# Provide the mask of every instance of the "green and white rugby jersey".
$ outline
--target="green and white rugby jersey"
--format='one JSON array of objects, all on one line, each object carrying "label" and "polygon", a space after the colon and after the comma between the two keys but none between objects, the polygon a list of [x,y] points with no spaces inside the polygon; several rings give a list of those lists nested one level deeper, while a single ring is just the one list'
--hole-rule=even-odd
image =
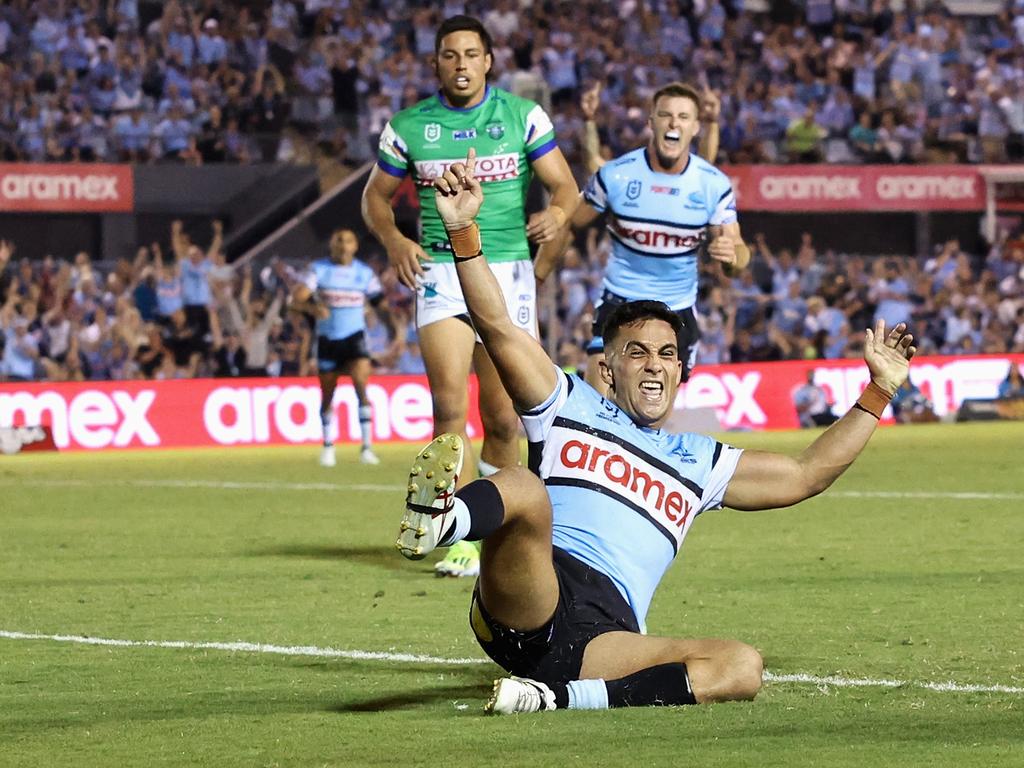
[{"label": "green and white rugby jersey", "polygon": [[484,187],[485,200],[477,219],[480,228],[484,253],[489,261],[498,262],[530,259],[525,229],[525,201],[532,174],[529,163],[555,149],[554,129],[550,118],[539,104],[488,85],[483,101],[474,107],[462,109],[449,106],[438,93],[395,115],[384,128],[379,143],[378,167],[399,179],[411,173],[418,190],[421,211],[420,244],[438,262],[451,262],[450,246],[434,202],[433,180],[455,162],[464,161],[470,147],[476,148],[476,175]]}]

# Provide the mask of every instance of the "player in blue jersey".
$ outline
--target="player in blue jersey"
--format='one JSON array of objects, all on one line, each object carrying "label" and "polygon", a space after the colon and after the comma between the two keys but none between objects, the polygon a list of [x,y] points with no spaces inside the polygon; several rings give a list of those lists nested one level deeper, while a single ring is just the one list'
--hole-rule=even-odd
[{"label": "player in blue jersey", "polygon": [[296,287],[292,297],[292,308],[309,314],[316,318],[318,372],[321,390],[321,420],[323,427],[323,445],[320,462],[323,466],[334,467],[336,460],[331,430],[333,411],[333,397],[339,375],[351,375],[359,406],[358,414],[362,441],[360,460],[367,464],[378,464],[379,460],[371,449],[372,410],[365,391],[372,366],[365,339],[365,308],[367,303],[377,312],[383,322],[391,327],[394,339],[400,346],[403,338],[403,329],[387,308],[380,283],[372,268],[354,257],[358,250],[358,239],[350,229],[339,229],[333,233],[330,242],[330,257],[313,263],[309,281]]},{"label": "player in blue jersey", "polygon": [[653,301],[625,302],[610,313],[604,331],[605,356],[599,368],[610,395],[605,399],[585,382],[556,368],[539,343],[508,318],[498,284],[484,258],[474,217],[483,199],[471,151],[466,164],[456,164],[435,182],[437,203],[452,245],[459,280],[473,323],[522,419],[530,444],[530,468],[510,467],[455,490],[462,459],[461,437],[441,434],[417,456],[410,473],[406,506],[397,545],[408,558],[422,558],[433,548],[461,540],[483,540],[481,573],[471,603],[470,624],[483,650],[515,677],[498,680],[487,709],[498,714],[546,709],[685,704],[753,698],[762,686],[762,658],[755,648],[735,640],[656,637],[645,635],[645,618],[653,593],[699,513],[724,506],[746,510],[785,507],[824,491],[863,451],[893,393],[906,379],[915,349],[903,323],[887,333],[883,320],[866,333],[864,355],[872,380],[854,407],[795,458],[767,452],[744,451],[698,434],[670,434],[661,429],[671,412],[683,367],[676,342],[681,320],[664,304]]},{"label": "player in blue jersey", "polygon": [[[698,287],[698,259],[705,246],[710,257],[722,263],[730,276],[747,265],[750,255],[740,232],[730,179],[708,162],[689,150],[701,127],[701,97],[693,88],[676,82],[659,89],[653,97],[649,124],[651,136],[647,145],[601,165],[591,146],[589,167],[598,168],[583,193],[583,202],[572,218],[573,228],[587,227],[604,213],[613,244],[603,283],[603,291],[592,328],[593,338],[587,347],[588,359],[586,381],[603,392],[599,363],[602,353],[602,327],[610,311],[627,300],[660,299],[678,313],[683,325],[679,340],[686,382],[695,362],[700,334],[694,310]],[[535,265],[535,275],[543,281],[569,243],[570,231],[566,228],[554,242],[541,246]],[[710,153],[709,145],[700,149]]]}]

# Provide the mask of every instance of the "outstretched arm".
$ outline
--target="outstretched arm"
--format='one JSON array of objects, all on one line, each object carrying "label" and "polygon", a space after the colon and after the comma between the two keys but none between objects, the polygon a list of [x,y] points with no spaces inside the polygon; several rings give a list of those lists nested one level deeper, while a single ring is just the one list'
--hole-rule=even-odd
[{"label": "outstretched arm", "polygon": [[543,403],[557,387],[556,369],[540,344],[511,321],[498,283],[482,253],[479,230],[474,220],[484,199],[481,184],[474,176],[476,151],[471,148],[465,164],[457,162],[435,180],[435,203],[449,235],[458,277],[473,324],[496,368],[506,390],[520,411],[529,410]]},{"label": "outstretched arm", "polygon": [[887,335],[884,321],[880,320],[873,330],[866,331],[864,356],[871,374],[871,382],[855,406],[820,436],[796,458],[766,452],[744,451],[723,499],[724,506],[745,510],[768,509],[789,506],[822,492],[849,467],[861,452],[874,432],[882,412],[898,388],[908,377],[910,361],[916,350],[912,345],[913,337],[906,333],[906,325],[900,322]]}]

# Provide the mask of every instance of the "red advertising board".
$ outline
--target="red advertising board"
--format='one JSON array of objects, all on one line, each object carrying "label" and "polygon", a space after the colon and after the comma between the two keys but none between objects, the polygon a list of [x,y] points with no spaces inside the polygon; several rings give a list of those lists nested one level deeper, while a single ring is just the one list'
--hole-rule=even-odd
[{"label": "red advertising board", "polygon": [[[0,384],[0,427],[47,426],[60,450],[85,450],[212,446],[314,444],[321,439],[318,386],[315,379],[180,380],[119,382]],[[724,429],[784,429],[798,426],[791,395],[805,380],[807,370],[814,369],[816,381],[826,389],[839,414],[849,409],[868,381],[866,366],[856,359],[699,367],[677,397],[676,408],[713,408]],[[912,379],[934,403],[939,416],[955,412],[966,398],[994,398],[999,383],[1005,378],[1010,363],[1024,364],[1024,355],[962,357],[927,357],[914,360]],[[367,392],[374,409],[374,436],[377,441],[422,442],[432,434],[431,400],[425,377],[389,376],[372,379]],[[358,409],[354,391],[348,383],[339,387],[335,397],[339,442],[359,441]],[[470,415],[470,436],[483,435],[475,406]],[[476,380],[470,379],[470,403],[476,402]]]},{"label": "red advertising board", "polygon": [[968,211],[983,210],[985,206],[985,185],[980,166],[962,165],[819,165],[738,165],[721,167],[732,179],[739,210],[788,212],[803,211],[932,211],[951,210]]},{"label": "red advertising board", "polygon": [[134,207],[134,178],[131,165],[93,164],[0,164],[0,211],[45,212],[131,212]]}]

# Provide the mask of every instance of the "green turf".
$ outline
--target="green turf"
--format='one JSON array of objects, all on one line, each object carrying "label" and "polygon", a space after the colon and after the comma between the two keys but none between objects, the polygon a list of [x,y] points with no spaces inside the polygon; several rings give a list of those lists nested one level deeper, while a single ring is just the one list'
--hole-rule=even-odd
[{"label": "green turf", "polygon": [[[755,702],[682,709],[550,714],[497,719],[479,713],[496,667],[397,663],[205,650],[101,647],[0,638],[0,766],[488,766],[636,765],[641,766],[991,766],[1024,764],[1024,694],[952,693],[920,689],[848,688],[769,682]],[[383,446],[380,467],[353,465],[354,449],[340,448],[338,469],[320,469],[315,448],[0,457],[0,630],[142,640],[237,641],[479,658],[466,621],[470,583],[434,580],[428,564],[407,564],[392,549],[409,446]],[[699,520],[655,599],[648,623],[652,634],[735,636],[760,648],[772,673],[1024,686],[1024,560],[1019,553],[1024,536],[1024,424],[923,426],[883,430],[834,491],[1002,492],[1004,499],[819,497],[793,509],[766,513],[711,512]],[[810,439],[807,433],[731,435],[734,444],[796,452]],[[395,490],[304,490],[272,486],[320,482],[394,486]],[[146,481],[267,483],[266,489],[163,487]]]}]

